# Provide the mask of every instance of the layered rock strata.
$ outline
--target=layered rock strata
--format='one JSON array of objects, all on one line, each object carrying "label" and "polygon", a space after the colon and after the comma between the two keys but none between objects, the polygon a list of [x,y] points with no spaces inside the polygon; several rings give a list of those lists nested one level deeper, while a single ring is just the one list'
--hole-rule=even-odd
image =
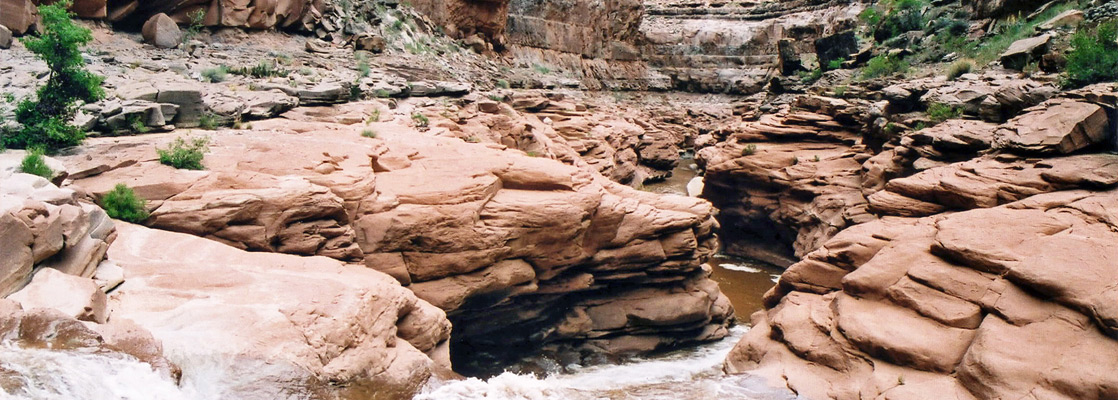
[{"label": "layered rock strata", "polygon": [[[953,120],[925,129],[886,134],[880,146],[845,150],[848,157],[862,160],[845,187],[860,188],[852,203],[838,209],[859,211],[866,219],[829,234],[800,230],[795,246],[803,258],[789,267],[765,297],[765,309],[752,315],[754,327],[726,358],[727,372],[757,374],[806,398],[835,399],[884,398],[908,399],[925,398],[976,399],[1038,397],[1099,400],[1116,396],[1114,377],[1094,372],[1111,368],[1116,337],[1113,319],[1106,311],[1114,298],[1109,257],[1118,241],[1114,233],[1114,204],[1118,204],[1118,156],[1097,151],[1110,149],[1115,128],[1108,116],[1115,107],[1110,85],[1099,85],[1024,110],[1001,125],[973,120]],[[707,159],[736,173],[722,176],[776,177],[796,167],[749,172],[750,162],[736,162],[725,148]],[[818,179],[801,182],[791,190],[836,190],[844,185]],[[843,120],[839,108],[824,113]]]},{"label": "layered rock strata", "polygon": [[[718,248],[711,206],[700,200],[639,192],[606,179],[572,153],[564,155],[573,165],[488,144],[425,136],[394,121],[361,125],[379,104],[329,109],[296,109],[285,120],[257,121],[252,130],[212,133],[211,152],[206,158],[206,171],[182,171],[158,164],[154,156],[160,140],[125,138],[93,141],[72,158],[75,183],[96,198],[121,181],[152,202],[150,226],[202,236],[247,250],[326,256],[388,273],[424,299],[443,309],[454,324],[450,354],[461,371],[545,349],[586,356],[635,354],[724,336],[733,310],[701,264]],[[375,139],[361,137],[365,129],[377,132]]]}]

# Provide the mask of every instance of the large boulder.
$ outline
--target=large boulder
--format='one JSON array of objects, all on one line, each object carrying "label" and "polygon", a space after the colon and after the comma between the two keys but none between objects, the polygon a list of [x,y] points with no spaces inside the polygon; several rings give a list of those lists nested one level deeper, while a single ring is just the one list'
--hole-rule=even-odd
[{"label": "large boulder", "polygon": [[995,139],[998,148],[1022,154],[1068,154],[1099,143],[1105,143],[1112,134],[1111,123],[1105,109],[1095,104],[1084,102],[1064,100],[1055,100],[1026,111],[1030,111],[1011,120],[1005,124],[997,131]]},{"label": "large boulder", "polygon": [[1018,70],[1022,70],[1030,63],[1039,60],[1048,50],[1048,45],[1052,37],[1049,33],[1035,37],[1023,39],[1013,42],[1006,51],[1001,54],[999,58],[1003,66],[1010,69]]},{"label": "large boulder", "polygon": [[0,0],[0,26],[4,26],[14,34],[23,34],[27,32],[29,28],[37,22],[38,15],[36,5],[32,0]]},{"label": "large boulder", "polygon": [[263,398],[349,397],[358,393],[374,393],[385,398],[409,398],[435,370],[448,368],[447,345],[450,327],[441,311],[421,300],[390,277],[370,269],[320,257],[304,257],[271,253],[249,253],[206,239],[131,225],[122,225],[119,238],[109,250],[109,258],[124,269],[128,280],[113,292],[114,318],[127,318],[151,332],[162,344],[167,358],[182,367],[182,384],[210,397]]},{"label": "large boulder", "polygon": [[176,22],[164,13],[159,13],[149,18],[144,24],[142,28],[142,35],[145,42],[161,48],[173,48],[178,46],[182,41],[182,33]]},{"label": "large boulder", "polygon": [[90,321],[103,324],[108,321],[109,313],[106,303],[106,296],[92,279],[84,278],[67,274],[51,268],[47,268],[37,272],[31,282],[24,288],[10,295],[7,299],[19,302],[26,308],[51,308],[56,309],[69,316],[79,320]]}]

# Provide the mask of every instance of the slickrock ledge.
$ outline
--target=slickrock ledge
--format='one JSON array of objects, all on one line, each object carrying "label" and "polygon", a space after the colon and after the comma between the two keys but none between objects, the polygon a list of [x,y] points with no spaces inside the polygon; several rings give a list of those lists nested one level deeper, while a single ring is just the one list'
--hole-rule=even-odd
[{"label": "slickrock ledge", "polygon": [[[601,176],[594,167],[572,158],[572,165],[489,144],[425,135],[397,122],[341,124],[338,109],[296,109],[287,118],[254,122],[252,130],[213,131],[205,171],[176,170],[158,163],[154,152],[174,135],[93,139],[67,159],[78,177],[72,184],[97,198],[121,181],[152,202],[151,227],[197,235],[248,250],[324,256],[385,272],[446,313],[454,327],[449,348],[457,370],[466,372],[542,351],[594,360],[601,356],[623,356],[722,338],[731,322],[732,307],[702,264],[718,248],[711,205],[701,199],[658,195],[634,190]],[[350,113],[371,113],[376,104],[347,108]],[[365,129],[377,131],[376,139],[361,136]],[[354,121],[365,121],[368,115],[350,115]]]}]

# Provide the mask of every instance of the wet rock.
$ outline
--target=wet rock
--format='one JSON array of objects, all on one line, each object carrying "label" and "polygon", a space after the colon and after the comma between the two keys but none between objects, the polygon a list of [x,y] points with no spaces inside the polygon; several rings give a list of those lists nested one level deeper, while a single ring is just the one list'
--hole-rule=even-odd
[{"label": "wet rock", "polygon": [[142,32],[145,42],[149,43],[161,48],[173,48],[178,46],[182,41],[182,33],[175,21],[165,14],[159,13],[149,18],[143,25]]},{"label": "wet rock", "polygon": [[[125,269],[131,278],[113,293],[114,317],[130,319],[160,340],[170,360],[180,365],[185,376],[212,371],[217,364],[222,377],[204,382],[206,392],[235,397],[373,391],[406,397],[413,395],[435,369],[450,367],[435,360],[445,360],[450,327],[441,311],[420,300],[389,276],[365,268],[348,266],[328,258],[245,252],[216,242],[182,234],[125,225],[108,256]],[[183,321],[193,321],[195,328],[184,332],[178,325]],[[199,290],[205,291],[205,298],[186,295]],[[197,346],[202,342],[220,346]],[[161,248],[159,252],[145,251],[151,248]],[[265,339],[257,333],[269,332]]]},{"label": "wet rock", "polygon": [[54,269],[46,268],[37,272],[31,282],[24,288],[8,296],[8,299],[19,302],[26,308],[51,308],[56,309],[71,317],[81,320],[105,324],[109,316],[104,292],[90,279],[66,274]]}]

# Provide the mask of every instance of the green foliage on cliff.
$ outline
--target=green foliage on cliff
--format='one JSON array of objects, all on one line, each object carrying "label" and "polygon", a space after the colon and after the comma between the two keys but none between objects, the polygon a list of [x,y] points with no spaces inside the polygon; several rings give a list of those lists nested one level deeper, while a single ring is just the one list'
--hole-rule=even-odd
[{"label": "green foliage on cliff", "polygon": [[120,183],[115,186],[113,190],[105,194],[101,200],[101,205],[109,216],[113,218],[135,223],[141,222],[151,215],[145,210],[146,202],[144,199],[137,197],[133,190],[124,184]]},{"label": "green foliage on cliff", "polygon": [[53,172],[46,164],[44,156],[44,150],[40,148],[34,148],[29,150],[25,157],[22,160],[20,167],[20,172],[36,175],[48,179],[50,179],[53,174]]},{"label": "green foliage on cliff", "polygon": [[891,56],[886,54],[882,54],[870,59],[862,71],[862,78],[869,79],[906,72],[909,68],[909,64],[898,56]]},{"label": "green foliage on cliff", "polygon": [[84,62],[79,47],[91,41],[92,37],[90,30],[74,24],[68,11],[69,2],[60,2],[51,5],[39,6],[39,12],[42,20],[43,32],[39,37],[26,37],[21,40],[28,50],[46,63],[50,71],[46,84],[38,89],[35,99],[26,99],[17,104],[16,119],[22,126],[19,130],[5,133],[2,138],[3,145],[10,148],[41,147],[49,151],[79,144],[86,134],[79,128],[70,124],[76,112],[79,102],[93,102],[105,97],[101,85],[103,78],[84,70]]},{"label": "green foliage on cliff", "polygon": [[861,21],[871,27],[874,39],[879,43],[909,31],[922,30],[925,24],[923,11],[927,3],[923,0],[882,0],[877,5],[869,7],[860,14]]},{"label": "green foliage on cliff", "polygon": [[1098,82],[1118,80],[1118,24],[1118,19],[1101,24],[1093,29],[1079,29],[1071,40],[1072,51],[1067,54],[1067,64],[1062,84],[1066,87],[1078,87]]},{"label": "green foliage on cliff", "polygon": [[943,122],[949,119],[955,119],[961,117],[963,113],[963,109],[961,107],[946,105],[948,104],[933,103],[928,106],[926,112],[929,118],[935,123]]}]

